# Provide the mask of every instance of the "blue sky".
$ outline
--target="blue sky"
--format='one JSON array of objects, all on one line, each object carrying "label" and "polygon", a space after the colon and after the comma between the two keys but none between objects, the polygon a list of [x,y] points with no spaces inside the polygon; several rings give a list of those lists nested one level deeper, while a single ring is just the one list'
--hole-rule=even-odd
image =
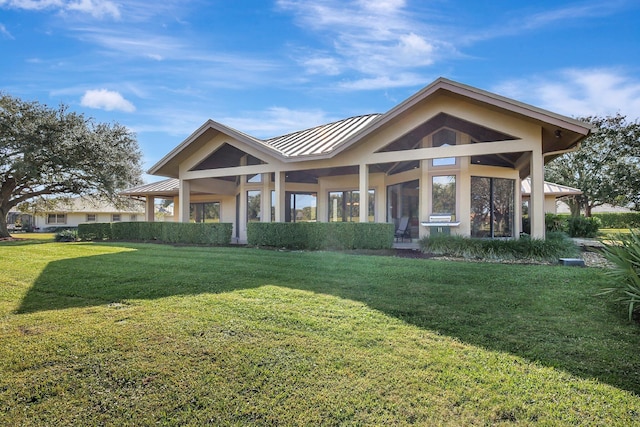
[{"label": "blue sky", "polygon": [[[136,131],[147,169],[210,118],[258,137],[271,137],[356,115],[386,111],[441,76],[574,117],[622,113],[632,120],[640,118],[640,2],[636,0],[564,1],[515,1],[381,0],[377,1],[323,0],[149,1],[87,0],[0,0],[0,92],[54,106],[62,103],[99,121],[118,122]],[[147,182],[161,178],[146,176]]]}]

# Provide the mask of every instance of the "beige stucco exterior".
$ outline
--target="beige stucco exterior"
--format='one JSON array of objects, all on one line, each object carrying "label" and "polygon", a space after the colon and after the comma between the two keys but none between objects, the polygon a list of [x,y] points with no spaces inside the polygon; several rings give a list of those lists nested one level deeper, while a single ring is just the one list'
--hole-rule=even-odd
[{"label": "beige stucco exterior", "polygon": [[[513,180],[513,218],[509,233],[518,238],[521,221],[521,180],[530,176],[529,210],[533,237],[544,238],[544,214],[547,209],[544,193],[544,162],[562,152],[575,149],[591,128],[586,124],[441,78],[390,111],[376,118],[360,130],[346,136],[329,147],[310,154],[293,156],[270,146],[268,141],[259,140],[212,121],[207,122],[151,169],[150,173],[179,179],[178,194],[173,198],[178,221],[189,221],[189,203],[202,202],[220,202],[220,221],[234,223],[234,236],[241,242],[246,241],[247,217],[247,191],[258,191],[261,195],[260,221],[285,222],[285,195],[292,192],[315,193],[317,221],[329,221],[331,191],[358,191],[361,196],[375,190],[373,218],[365,208],[359,210],[359,221],[390,222],[398,218],[388,194],[389,186],[417,181],[417,186],[403,190],[406,196],[418,201],[414,239],[427,235],[431,229],[424,225],[434,213],[432,180],[434,176],[455,177],[455,211],[450,221],[450,233],[468,236],[472,234],[472,177]],[[455,134],[455,144],[433,147],[432,137],[444,129]],[[231,151],[245,153],[239,162],[226,164],[224,159],[230,145]],[[297,182],[293,176],[300,176],[311,176],[310,182]],[[248,182],[246,177],[261,174],[261,182]],[[448,159],[443,166],[434,165],[434,159]],[[271,194],[275,195],[274,216],[271,212]],[[312,143],[322,143],[319,131]],[[204,168],[198,166],[209,162],[216,167]],[[128,194],[145,195],[133,191]]]}]

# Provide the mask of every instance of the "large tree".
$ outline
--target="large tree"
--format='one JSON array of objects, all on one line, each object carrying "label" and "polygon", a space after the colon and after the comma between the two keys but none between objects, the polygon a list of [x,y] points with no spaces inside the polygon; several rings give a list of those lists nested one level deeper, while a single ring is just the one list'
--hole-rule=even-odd
[{"label": "large tree", "polygon": [[92,119],[71,111],[64,105],[54,109],[36,102],[27,102],[0,92],[0,238],[9,236],[7,225],[7,217],[9,210],[18,204],[42,197],[78,195],[90,195],[115,201],[120,190],[141,183],[141,154],[134,134],[124,126],[116,123],[109,124],[97,123]]},{"label": "large tree", "polygon": [[594,207],[606,204],[629,207],[640,211],[640,124],[636,122],[628,122],[625,116],[618,114],[614,116],[599,117],[595,116],[580,119],[593,125],[593,133],[583,141],[579,150],[562,155],[546,165],[545,174],[546,180],[580,189],[584,193],[568,201],[574,215],[579,214],[582,209],[586,216],[591,216],[591,211]]}]

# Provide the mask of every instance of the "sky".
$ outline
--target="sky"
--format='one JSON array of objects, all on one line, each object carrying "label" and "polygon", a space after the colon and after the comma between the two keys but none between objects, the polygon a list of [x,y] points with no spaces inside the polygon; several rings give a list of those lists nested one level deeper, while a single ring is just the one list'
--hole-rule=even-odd
[{"label": "sky", "polygon": [[[157,1],[79,0],[0,0],[0,92],[53,107],[63,104],[100,122],[118,122],[136,132],[146,171],[210,118],[259,138],[267,138],[358,115],[385,112],[441,76],[572,117],[623,114],[632,122],[640,117],[640,0],[513,1],[441,0],[167,0]],[[144,175],[146,183],[163,178]]]}]

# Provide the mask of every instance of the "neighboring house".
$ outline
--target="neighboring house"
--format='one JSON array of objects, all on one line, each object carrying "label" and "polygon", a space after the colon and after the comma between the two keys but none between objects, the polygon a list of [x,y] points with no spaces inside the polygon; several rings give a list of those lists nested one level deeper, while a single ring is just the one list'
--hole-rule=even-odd
[{"label": "neighboring house", "polygon": [[[482,237],[518,237],[521,230],[521,180],[531,177],[529,210],[532,236],[541,238],[545,236],[544,164],[565,152],[573,150],[592,130],[588,124],[485,91],[441,78],[385,113],[358,116],[270,139],[258,139],[210,119],[150,169],[150,174],[177,179],[177,196],[174,203],[178,221],[217,220],[234,224],[234,236],[241,242],[246,241],[247,222],[347,221],[400,223],[403,217],[409,218],[411,237],[415,239],[446,227],[454,234]],[[131,197],[147,197],[147,212],[153,212],[155,197],[175,197],[174,189],[157,189],[153,183],[125,191]]]},{"label": "neighboring house", "polygon": [[34,215],[34,226],[41,231],[59,228],[77,227],[80,224],[85,223],[131,221],[145,221],[145,204],[138,201],[131,201],[131,207],[125,208],[118,208],[108,203],[92,200],[94,199],[77,197],[66,201],[58,203],[54,208],[39,212]]},{"label": "neighboring house", "polygon": [[[558,211],[558,206],[567,204],[562,203],[561,199],[568,196],[573,196],[582,194],[582,191],[578,189],[545,181],[544,184],[544,209],[545,213],[562,213]],[[522,202],[528,205],[531,192],[531,182],[529,178],[526,179],[521,182]]]}]

